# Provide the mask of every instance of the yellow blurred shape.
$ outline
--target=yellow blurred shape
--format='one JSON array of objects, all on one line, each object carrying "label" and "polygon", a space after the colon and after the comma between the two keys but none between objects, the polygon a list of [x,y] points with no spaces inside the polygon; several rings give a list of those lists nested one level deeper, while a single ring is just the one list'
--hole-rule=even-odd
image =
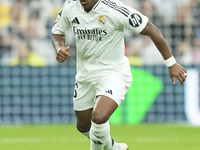
[{"label": "yellow blurred shape", "polygon": [[10,60],[9,65],[10,66],[24,65],[28,65],[34,67],[39,67],[46,66],[47,64],[46,60],[44,58],[33,52],[30,52],[27,57],[20,60],[18,57],[14,57]]},{"label": "yellow blurred shape", "polygon": [[11,12],[10,14],[11,10],[11,6],[7,5],[4,5],[0,4],[0,31],[2,27],[3,26],[10,23],[11,19]]}]

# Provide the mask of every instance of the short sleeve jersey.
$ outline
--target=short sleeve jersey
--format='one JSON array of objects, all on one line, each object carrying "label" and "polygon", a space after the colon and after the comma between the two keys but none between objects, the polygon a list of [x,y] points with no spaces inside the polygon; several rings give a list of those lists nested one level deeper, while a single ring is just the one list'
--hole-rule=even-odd
[{"label": "short sleeve jersey", "polygon": [[79,0],[67,0],[60,11],[58,15],[52,31],[53,34],[61,34],[65,35],[66,31],[71,28],[74,34],[76,43],[77,55],[77,71],[76,80],[80,81],[89,80],[93,78],[98,77],[110,73],[120,74],[131,78],[130,68],[128,60],[124,53],[125,47],[123,33],[125,27],[135,33],[140,33],[144,28],[148,22],[148,18],[139,12],[132,8],[123,4],[120,0],[99,0],[90,12],[85,12]]}]

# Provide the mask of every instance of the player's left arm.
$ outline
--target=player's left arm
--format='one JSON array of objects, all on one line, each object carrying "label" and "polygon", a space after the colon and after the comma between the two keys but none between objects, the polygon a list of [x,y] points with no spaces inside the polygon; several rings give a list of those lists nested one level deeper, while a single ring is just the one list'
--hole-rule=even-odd
[{"label": "player's left arm", "polygon": [[167,45],[166,41],[161,32],[158,28],[149,21],[145,27],[140,33],[140,34],[149,36],[153,42],[154,43],[161,54],[166,62],[166,63],[168,67],[169,75],[172,80],[173,84],[175,84],[175,76],[178,79],[182,86],[187,76],[187,72],[185,68],[184,68],[176,62],[170,50],[168,45]]}]

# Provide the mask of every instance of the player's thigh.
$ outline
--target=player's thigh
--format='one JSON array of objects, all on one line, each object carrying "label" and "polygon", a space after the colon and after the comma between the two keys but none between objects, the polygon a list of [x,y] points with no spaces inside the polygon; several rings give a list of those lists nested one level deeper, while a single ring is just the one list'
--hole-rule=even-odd
[{"label": "player's thigh", "polygon": [[102,77],[99,81],[96,88],[96,97],[98,97],[96,101],[95,106],[92,117],[92,120],[96,123],[103,123],[107,121],[112,114],[114,112],[124,99],[124,97],[127,91],[131,84],[131,81],[129,82],[125,80],[126,79],[120,76],[119,77],[117,76],[110,75],[108,76]]},{"label": "player's thigh", "polygon": [[114,100],[107,96],[101,95],[100,97],[99,95],[96,101],[94,109],[92,115],[92,121],[98,124],[101,124],[107,122],[109,118],[116,109],[117,109],[118,105]]},{"label": "player's thigh", "polygon": [[77,129],[81,132],[88,132],[90,128],[91,124],[91,119],[92,111],[94,106],[95,92],[93,85],[89,84],[91,83],[83,82],[85,83],[76,82],[74,92],[74,96],[73,100],[74,104],[74,109],[76,114],[77,120]]},{"label": "player's thigh", "polygon": [[82,111],[75,111],[75,112],[77,119],[77,129],[81,132],[89,132],[91,125],[91,121],[93,108],[90,108],[90,109]]}]

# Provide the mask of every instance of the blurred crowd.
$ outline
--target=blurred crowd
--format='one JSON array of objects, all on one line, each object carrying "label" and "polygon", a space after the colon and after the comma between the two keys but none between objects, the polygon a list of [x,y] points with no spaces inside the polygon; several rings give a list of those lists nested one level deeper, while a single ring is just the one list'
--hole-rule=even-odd
[{"label": "blurred crowd", "polygon": [[[0,0],[0,65],[7,65],[11,66],[22,65],[38,66],[55,65],[59,64],[56,60],[55,52],[51,43],[51,30],[58,12],[61,8],[65,0]],[[173,54],[179,63],[183,65],[200,64],[200,0],[120,0],[123,2],[139,11],[150,18],[148,19],[155,24],[160,29],[167,41]],[[131,65],[157,65],[164,64],[163,59],[152,42],[148,37],[135,34],[127,30],[124,32],[126,47],[125,52],[129,59]],[[67,38],[66,44],[72,46],[70,52],[72,57],[71,60],[75,60],[75,43],[73,34],[69,29],[66,40]]]}]

